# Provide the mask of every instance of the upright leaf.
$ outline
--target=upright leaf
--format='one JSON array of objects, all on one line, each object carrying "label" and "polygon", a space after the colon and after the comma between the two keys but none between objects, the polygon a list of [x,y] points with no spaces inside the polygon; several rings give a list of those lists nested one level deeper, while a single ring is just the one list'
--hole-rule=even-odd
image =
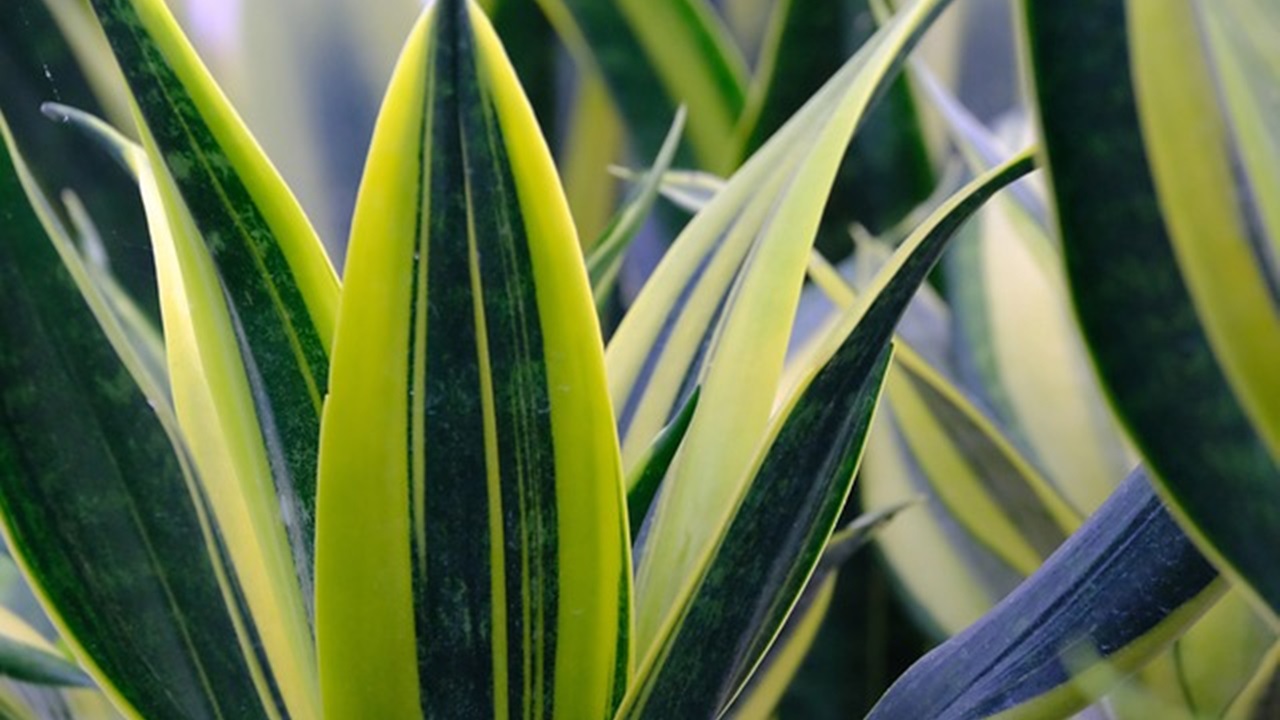
[{"label": "upright leaf", "polygon": [[225,529],[233,565],[264,638],[265,650],[291,712],[305,717],[318,714],[319,695],[309,608],[312,591],[316,461],[320,422],[338,292],[337,280],[317,237],[295,201],[208,74],[160,0],[96,0],[92,3],[129,83],[150,173],[143,173],[143,193],[155,248],[165,334],[175,403],[221,527]]},{"label": "upright leaf", "polygon": [[0,507],[6,539],[49,614],[83,666],[128,716],[154,718],[282,718],[258,655],[260,639],[245,625],[236,585],[228,575],[206,501],[158,389],[137,385],[147,381],[119,326],[79,265],[78,257],[14,155],[7,126],[0,119],[0,227],[0,303],[6,310],[0,318]]},{"label": "upright leaf", "polygon": [[473,2],[442,0],[427,10],[402,54],[377,127],[355,218],[321,445],[317,612],[322,685],[328,718],[474,716],[587,718],[608,716],[628,677],[630,574],[621,470],[604,376],[601,339],[577,239],[545,144],[495,33]]},{"label": "upright leaf", "polygon": [[1097,682],[1137,668],[1185,630],[1226,586],[1170,516],[1141,471],[1137,471],[1041,568],[980,621],[925,656],[895,683],[871,712],[869,719],[1004,717],[1066,717],[1079,710],[1104,690]]},{"label": "upright leaf", "polygon": [[[624,456],[629,466],[695,385],[702,384],[701,400],[665,491],[658,499],[652,534],[638,570],[637,631],[642,648],[652,644],[685,585],[745,486],[747,473],[768,429],[793,318],[813,238],[845,145],[910,48],[946,2],[942,0],[924,0],[909,6],[864,47],[727,185],[681,234],[625,317],[608,347],[609,382],[618,409]],[[708,508],[716,519],[708,523]]]},{"label": "upright leaf", "polygon": [[889,343],[899,318],[956,230],[990,195],[1032,169],[1031,154],[1025,153],[966,187],[923,224],[879,275],[872,291],[857,305],[845,312],[825,348],[828,359],[801,387],[780,414],[751,470],[749,484],[736,502],[729,521],[697,568],[695,582],[683,593],[652,649],[647,654],[622,709],[626,717],[714,717],[729,704],[768,650],[810,576],[849,492],[889,361]]},{"label": "upright leaf", "polygon": [[689,144],[699,165],[714,172],[728,172],[735,166],[737,150],[733,130],[744,103],[745,65],[708,0],[620,0],[612,3],[593,0],[537,0],[577,60],[601,74],[630,132],[636,152],[643,157],[653,157],[660,149],[667,128],[679,105],[689,106]]}]

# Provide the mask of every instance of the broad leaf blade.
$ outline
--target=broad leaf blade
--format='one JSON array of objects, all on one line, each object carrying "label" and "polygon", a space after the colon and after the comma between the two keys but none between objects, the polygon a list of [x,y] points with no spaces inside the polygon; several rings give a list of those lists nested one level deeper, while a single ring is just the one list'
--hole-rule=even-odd
[{"label": "broad leaf blade", "polygon": [[[46,207],[29,205],[23,187],[35,192],[7,145],[0,147],[0,211],[4,217],[5,236],[0,244],[0,301],[6,309],[0,327],[0,494],[6,539],[56,625],[86,669],[124,712],[135,717],[281,717],[270,699],[271,691],[255,656],[258,638],[246,636],[234,585],[230,584],[204,499],[157,388],[139,388],[145,378],[101,296],[86,306],[94,291],[73,250]],[[0,123],[6,144],[12,140]]]},{"label": "broad leaf blade", "polygon": [[579,248],[549,154],[497,38],[472,2],[441,0],[425,13],[403,53],[378,124],[356,214],[322,440],[317,612],[325,709],[329,717],[491,715],[526,717],[605,717],[615,703],[628,674],[629,562],[621,470],[605,385],[600,336]]},{"label": "broad leaf blade", "polygon": [[1141,470],[1130,476],[1100,510],[1050,558],[1044,566],[975,625],[929,653],[900,678],[871,712],[870,719],[990,717],[1066,717],[1092,701],[1085,689],[1106,689],[1073,676],[1098,668],[1105,677],[1140,666],[1190,625],[1224,588],[1212,566],[1203,558],[1165,509]]},{"label": "broad leaf blade", "polygon": [[143,173],[143,192],[155,249],[174,401],[221,527],[225,530],[232,561],[266,645],[265,650],[288,707],[299,716],[317,715],[319,698],[309,606],[312,593],[316,461],[320,421],[338,293],[336,278],[317,237],[287,188],[253,141],[187,42],[163,3],[156,0],[100,0],[92,3],[129,84],[150,173]]},{"label": "broad leaf blade", "polygon": [[621,0],[617,2],[599,2],[595,0],[537,0],[579,63],[593,67],[604,79],[629,130],[638,155],[651,158],[657,154],[672,118],[681,105],[689,106],[689,144],[699,165],[714,172],[729,172],[738,160],[733,131],[744,102],[745,65],[707,0]]},{"label": "broad leaf blade", "polygon": [[[1119,412],[1193,537],[1229,573],[1244,580],[1274,612],[1280,608],[1280,576],[1270,549],[1280,543],[1280,472],[1262,437],[1239,404],[1200,317],[1171,238],[1144,137],[1129,70],[1133,59],[1128,39],[1134,26],[1121,0],[1091,0],[1084,4],[1024,3],[1024,15],[1044,142],[1075,305],[1098,369]],[[1269,303],[1250,312],[1275,313]]]}]

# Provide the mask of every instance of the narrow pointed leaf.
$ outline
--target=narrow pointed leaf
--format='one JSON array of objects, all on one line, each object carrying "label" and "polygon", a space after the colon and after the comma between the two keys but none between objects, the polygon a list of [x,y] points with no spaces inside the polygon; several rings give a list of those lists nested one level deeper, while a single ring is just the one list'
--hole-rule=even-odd
[{"label": "narrow pointed leaf", "polygon": [[45,608],[83,666],[129,717],[279,718],[255,653],[257,640],[243,634],[243,621],[201,489],[158,390],[137,385],[147,381],[119,326],[85,274],[74,249],[12,154],[11,135],[0,121],[0,208],[4,231],[0,249],[0,303],[6,308],[0,321],[0,503],[6,539]]},{"label": "narrow pointed leaf", "polygon": [[[1280,468],[1242,405],[1217,353],[1219,348],[1198,313],[1203,309],[1185,267],[1177,229],[1163,210],[1162,166],[1153,165],[1135,94],[1130,33],[1141,32],[1128,11],[1138,6],[1121,0],[1091,0],[1084,4],[1023,3],[1023,14],[1047,160],[1075,305],[1097,367],[1115,406],[1192,536],[1232,577],[1242,579],[1274,613],[1280,609],[1280,576],[1270,549],[1280,542]],[[1277,312],[1270,302],[1246,309],[1254,321]]]},{"label": "narrow pointed leaf", "polygon": [[695,389],[678,415],[656,438],[646,454],[638,462],[634,471],[630,472],[627,481],[627,499],[631,541],[635,544],[645,519],[675,457],[682,443],[697,405],[699,391]]},{"label": "narrow pointed leaf", "polygon": [[925,717],[941,720],[976,717],[1066,717],[1088,705],[1092,693],[1106,691],[1097,681],[1136,669],[1184,631],[1225,588],[1214,569],[1179,528],[1152,489],[1143,471],[1136,471],[1118,490],[1040,569],[979,622],[926,655],[895,683],[871,712],[870,720]]},{"label": "narrow pointed leaf", "polygon": [[35,684],[71,686],[92,686],[92,682],[78,666],[60,653],[19,617],[7,608],[0,607],[0,676]]},{"label": "narrow pointed leaf", "polygon": [[622,708],[626,717],[711,717],[724,709],[744,684],[773,641],[814,568],[851,487],[889,360],[887,349],[898,319],[957,229],[992,194],[1033,169],[1030,153],[1025,153],[968,186],[921,226],[881,272],[873,290],[855,307],[847,311],[828,345],[838,342],[825,363],[799,391],[778,422],[727,525],[702,563],[696,583],[687,592],[646,658]]},{"label": "narrow pointed leaf", "polygon": [[812,576],[770,649],[725,715],[743,720],[764,720],[770,717],[812,646],[831,603],[838,571],[852,556],[873,539],[874,535],[901,512],[916,503],[906,502],[878,511],[862,515],[832,535]]},{"label": "narrow pointed leaf", "polygon": [[96,0],[92,5],[126,75],[154,186],[143,186],[156,257],[168,354],[176,406],[230,548],[232,560],[264,639],[274,674],[291,711],[304,717],[318,714],[319,695],[310,622],[318,436],[338,294],[337,279],[307,218],[220,91],[160,0]]},{"label": "narrow pointed leaf", "polygon": [[[946,1],[925,0],[912,4],[862,49],[801,112],[746,164],[677,239],[611,339],[607,354],[611,393],[619,413],[624,461],[632,462],[670,418],[694,385],[702,384],[702,396],[668,486],[658,501],[651,539],[637,574],[637,634],[641,649],[651,645],[672,609],[680,589],[697,574],[697,562],[709,549],[747,480],[747,473],[766,434],[812,242],[843,151],[872,101],[879,95],[904,57]],[[708,508],[717,518],[708,523]]]},{"label": "narrow pointed leaf", "polygon": [[548,151],[495,33],[473,2],[442,0],[425,11],[401,57],[379,120],[357,207],[321,446],[317,616],[326,717],[607,717],[628,675],[629,564],[623,483],[605,382],[600,334],[578,243]]}]

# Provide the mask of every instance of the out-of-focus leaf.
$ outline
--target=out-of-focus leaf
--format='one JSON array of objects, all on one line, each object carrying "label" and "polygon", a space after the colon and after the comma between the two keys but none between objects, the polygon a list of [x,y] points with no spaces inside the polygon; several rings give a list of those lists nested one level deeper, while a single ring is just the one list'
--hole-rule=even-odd
[{"label": "out-of-focus leaf", "polygon": [[[1051,240],[1044,216],[1044,200],[1035,186],[1024,182],[985,208],[971,237],[962,238],[947,258],[948,296],[985,399],[1010,436],[1080,512],[1090,512],[1101,504],[1134,462],[1090,368],[1084,341],[1070,311],[1069,292],[1058,249]],[[973,172],[981,172],[995,163],[1002,153],[1002,143],[925,72],[917,73]]]},{"label": "out-of-focus leaf", "polygon": [[[126,99],[120,91],[125,86],[91,10],[78,0],[12,0],[4,7],[5,21],[0,24],[0,111],[4,112],[16,142],[46,196],[54,199],[67,188],[75,192],[105,234],[108,252],[120,272],[120,280],[148,316],[158,322],[154,272],[149,245],[139,240],[146,235],[145,217],[135,191],[124,172],[111,159],[94,152],[91,142],[48,121],[39,111],[43,102],[67,103],[101,116],[106,113],[125,122],[130,132],[132,121]],[[92,72],[113,76],[102,87],[93,81]],[[81,53],[82,40],[94,46],[89,53]]]},{"label": "out-of-focus leaf", "polygon": [[832,535],[814,572],[775,641],[726,714],[739,720],[767,720],[771,716],[800,667],[813,643],[831,603],[839,568],[856,552],[872,539],[875,533],[915,502],[905,502],[876,512],[863,515]]},{"label": "out-of-focus leaf", "polygon": [[379,119],[356,213],[321,443],[317,619],[325,713],[332,718],[445,716],[606,717],[615,705],[628,678],[630,578],[623,486],[595,314],[574,228],[545,143],[495,32],[475,5],[464,0],[440,0],[424,13],[405,48]]},{"label": "out-of-focus leaf", "polygon": [[785,409],[779,412],[765,449],[750,469],[750,480],[724,528],[706,552],[694,581],[684,591],[642,664],[620,712],[627,717],[665,716],[692,717],[714,716],[728,705],[768,650],[812,572],[850,489],[889,359],[886,350],[900,316],[958,227],[997,190],[1030,171],[1033,165],[1029,152],[980,178],[945,204],[904,243],[861,302],[845,313],[822,353],[828,360],[801,386]]},{"label": "out-of-focus leaf", "polygon": [[640,179],[634,196],[613,219],[598,240],[587,254],[586,263],[594,299],[598,310],[603,308],[616,284],[618,274],[627,250],[648,217],[659,194],[661,182],[675,157],[686,115],[682,107],[678,112],[664,143],[651,167]]},{"label": "out-of-focus leaf", "polygon": [[610,223],[618,196],[617,184],[606,177],[607,170],[613,163],[621,161],[625,137],[622,121],[612,104],[607,87],[596,73],[585,71],[579,76],[579,82],[561,153],[560,168],[566,194],[584,250],[590,253]]},{"label": "out-of-focus leaf", "polygon": [[1098,674],[1123,673],[1141,665],[1186,629],[1226,586],[1169,514],[1141,471],[1136,471],[1117,491],[1037,572],[977,623],[931,652],[900,678],[873,710],[869,718],[896,718],[1039,717],[1067,717],[1093,700],[1086,691],[1100,691]]},{"label": "out-of-focus leaf", "polygon": [[717,173],[733,170],[737,153],[733,131],[744,103],[745,65],[707,0],[620,0],[611,3],[594,0],[537,0],[578,62],[598,72],[609,86],[614,101],[628,127],[637,155],[655,157],[678,106],[689,107],[688,143],[700,166]]},{"label": "out-of-focus leaf", "polygon": [[0,502],[6,539],[49,615],[83,667],[131,717],[280,717],[272,689],[257,656],[260,640],[245,622],[237,588],[223,564],[225,551],[211,525],[208,505],[159,390],[148,382],[119,325],[88,278],[76,252],[16,156],[7,127],[0,120],[0,213],[4,235],[0,244],[0,303],[6,308],[0,323]]},{"label": "out-of-focus leaf", "polygon": [[927,0],[913,4],[871,41],[779,134],[748,162],[706,208],[686,227],[627,313],[606,350],[610,390],[619,414],[624,460],[630,465],[677,409],[694,385],[703,385],[700,406],[656,508],[652,534],[638,572],[637,634],[642,652],[655,641],[683,586],[693,579],[699,558],[707,552],[728,515],[708,523],[706,508],[729,512],[748,480],[747,474],[766,432],[811,244],[843,149],[869,105],[945,1]]},{"label": "out-of-focus leaf", "polygon": [[[904,514],[877,535],[876,545],[899,587],[898,595],[903,599],[917,626],[933,640],[942,641],[966,628],[989,610],[999,598],[1016,584],[1016,573],[1000,564],[997,577],[990,569],[999,564],[959,526],[939,502],[932,500],[918,511]],[[859,485],[863,504],[869,511],[891,506],[928,492],[929,485],[905,444],[891,407],[884,407],[871,433]]]},{"label": "out-of-focus leaf", "polygon": [[[1227,234],[1221,243],[1187,239],[1167,215],[1167,160],[1151,165],[1130,70],[1134,58],[1127,38],[1160,29],[1135,22],[1127,11],[1174,11],[1179,3],[1145,5],[1112,0],[1089,0],[1070,5],[1028,2],[1022,4],[1041,127],[1076,310],[1099,371],[1117,409],[1191,535],[1225,572],[1245,582],[1274,612],[1280,608],[1280,576],[1270,549],[1280,543],[1280,472],[1261,431],[1240,404],[1230,376],[1219,363],[1219,346],[1197,313],[1200,292],[1190,278],[1182,244],[1201,242],[1201,250],[1238,242]],[[1262,322],[1268,333],[1277,308],[1270,300],[1244,309],[1249,326]],[[1183,156],[1185,163],[1212,165],[1219,149]],[[1238,265],[1252,277],[1259,268],[1225,257],[1223,266]],[[1246,276],[1237,285],[1246,292],[1255,281]],[[1222,188],[1205,188],[1206,199],[1218,196]],[[1190,179],[1207,170],[1183,168]],[[1275,400],[1248,400],[1249,407]]]},{"label": "out-of-focus leaf", "polygon": [[1248,682],[1222,716],[1227,720],[1262,720],[1275,716],[1276,710],[1280,705],[1280,696],[1276,695],[1280,684],[1280,643],[1276,643],[1258,664]]},{"label": "out-of-focus leaf", "polygon": [[1217,89],[1236,142],[1235,160],[1239,162],[1246,180],[1254,189],[1250,196],[1264,240],[1254,248],[1269,268],[1274,282],[1280,285],[1280,97],[1273,91],[1280,74],[1280,48],[1274,40],[1280,30],[1280,13],[1275,5],[1244,0],[1227,0],[1216,2],[1201,0],[1195,3],[1201,19],[1202,36],[1216,72]]},{"label": "out-of-focus leaf", "polygon": [[1162,720],[1198,720],[1209,717],[1220,718],[1243,691],[1260,668],[1264,666],[1267,653],[1276,644],[1276,634],[1265,619],[1251,607],[1243,593],[1231,589],[1220,599],[1161,656],[1149,663],[1127,682],[1143,690],[1140,694],[1119,693],[1108,701],[1113,714],[1121,720],[1142,720],[1154,716],[1150,706],[1153,700],[1161,704],[1160,716]]},{"label": "out-of-focus leaf", "polygon": [[1030,574],[1079,524],[1081,519],[1044,478],[1039,475],[972,404],[917,356],[905,352],[885,393],[905,443],[935,495],[966,531],[997,557],[1024,576]]}]

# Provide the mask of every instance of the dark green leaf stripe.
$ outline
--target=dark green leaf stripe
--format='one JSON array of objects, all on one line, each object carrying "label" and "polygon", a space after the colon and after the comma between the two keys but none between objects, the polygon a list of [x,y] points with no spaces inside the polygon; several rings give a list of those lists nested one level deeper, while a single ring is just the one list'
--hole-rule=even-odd
[{"label": "dark green leaf stripe", "polygon": [[328,375],[328,338],[332,332],[318,307],[310,307],[280,240],[281,228],[272,226],[269,215],[247,185],[144,20],[139,5],[154,16],[156,9],[134,0],[95,0],[93,5],[129,83],[137,108],[155,139],[165,163],[193,217],[216,264],[227,301],[279,496],[284,500],[291,543],[304,589],[309,588],[311,548],[314,534],[316,451],[321,407]]},{"label": "dark green leaf stripe", "polygon": [[378,716],[566,718],[605,716],[617,699],[628,675],[629,567],[620,462],[604,382],[602,345],[581,254],[550,159],[496,36],[473,2],[443,0],[428,10],[401,58],[378,125],[356,215],[322,441],[317,608],[321,678],[328,717]]},{"label": "dark green leaf stripe", "polygon": [[894,684],[869,715],[870,719],[933,718],[940,720],[986,717],[1006,712],[1029,717],[1067,717],[1090,702],[1086,689],[1106,690],[1073,677],[1102,660],[1113,677],[1140,666],[1190,625],[1218,594],[1217,573],[1183,533],[1153,491],[1144,472],[1138,471],[1029,579],[977,623],[925,656]]},{"label": "dark green leaf stripe", "polygon": [[1075,306],[1099,371],[1121,415],[1180,516],[1189,518],[1192,537],[1230,572],[1242,576],[1274,612],[1280,609],[1280,579],[1273,550],[1280,541],[1280,471],[1235,399],[1204,333],[1173,254],[1145,151],[1131,84],[1125,4],[1122,0],[1089,0],[1069,6],[1027,1],[1023,10],[1045,147]]},{"label": "dark green leaf stripe", "polygon": [[23,191],[10,152],[0,144],[0,305],[6,309],[0,317],[0,504],[7,541],[61,629],[95,678],[133,715],[149,718],[279,718],[276,709],[264,709],[249,661],[243,656],[221,583],[224,571],[208,551],[214,542],[185,455],[100,328]]},{"label": "dark green leaf stripe", "polygon": [[[444,3],[433,31],[424,164],[424,207],[431,209],[421,232],[413,276],[427,281],[415,289],[409,383],[422,404],[412,406],[410,466],[414,473],[413,526],[426,528],[414,547],[414,591],[418,628],[430,631],[431,641],[419,645],[419,671],[432,685],[422,696],[424,716],[494,715],[496,704],[516,716],[549,717],[553,710],[557,576],[555,469],[542,341],[527,242],[502,137],[479,75],[466,3]],[[415,341],[425,323],[425,345]]]},{"label": "dark green leaf stripe", "polygon": [[767,651],[813,571],[850,489],[884,378],[893,331],[911,299],[959,227],[997,191],[1035,167],[1028,152],[975,180],[929,219],[906,243],[872,294],[848,316],[838,348],[804,388],[785,415],[727,529],[671,633],[642,666],[639,680],[624,708],[628,717],[714,717],[725,708]]},{"label": "dark green leaf stripe", "polygon": [[730,717],[765,717],[772,712],[813,644],[815,632],[806,630],[827,615],[837,574],[841,567],[874,538],[875,534],[898,514],[916,503],[904,502],[874,512],[863,514],[832,535],[819,561],[787,620],[759,665],[725,714]]}]

